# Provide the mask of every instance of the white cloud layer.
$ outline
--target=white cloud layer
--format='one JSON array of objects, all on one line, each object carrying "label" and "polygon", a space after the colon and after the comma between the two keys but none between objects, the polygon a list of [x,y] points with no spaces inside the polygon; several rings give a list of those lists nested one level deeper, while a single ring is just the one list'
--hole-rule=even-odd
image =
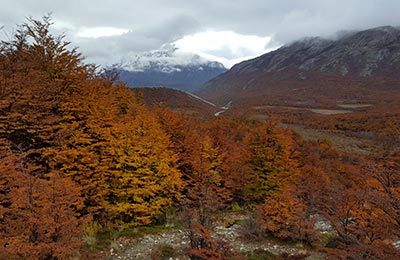
[{"label": "white cloud layer", "polygon": [[76,37],[85,38],[95,38],[117,36],[119,36],[129,32],[129,29],[118,28],[112,27],[93,27],[89,28],[85,27],[81,27],[76,34]]},{"label": "white cloud layer", "polygon": [[187,52],[192,52],[206,58],[221,62],[227,67],[230,67],[239,61],[255,57],[272,50],[275,46],[270,46],[272,37],[261,37],[254,35],[243,35],[230,31],[215,31],[209,30],[202,32],[185,36],[174,43],[180,50]]},{"label": "white cloud layer", "polygon": [[[398,13],[400,6],[399,0],[281,0],[217,0],[168,0],[150,0],[146,1],[132,0],[73,0],[65,1],[43,0],[38,1],[28,0],[11,1],[7,0],[0,0],[0,26],[5,26],[5,31],[12,31],[15,26],[25,21],[25,17],[31,16],[37,18],[51,12],[54,22],[54,29],[58,32],[66,32],[68,40],[72,41],[74,46],[79,46],[82,53],[91,61],[102,64],[109,64],[129,54],[158,49],[164,44],[179,41],[183,44],[190,41],[185,48],[190,47],[207,56],[219,58],[230,64],[241,59],[255,55],[262,50],[261,44],[272,38],[264,48],[266,52],[270,48],[307,36],[329,36],[340,30],[350,30],[365,29],[385,25],[400,26],[400,19]],[[205,34],[213,37],[206,41],[202,38]]]}]

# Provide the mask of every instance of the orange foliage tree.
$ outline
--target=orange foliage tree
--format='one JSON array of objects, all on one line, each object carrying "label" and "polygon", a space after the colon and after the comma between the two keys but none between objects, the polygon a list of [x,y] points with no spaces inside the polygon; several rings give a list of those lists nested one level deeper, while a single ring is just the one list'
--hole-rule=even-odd
[{"label": "orange foliage tree", "polygon": [[189,253],[190,259],[197,260],[226,260],[230,259],[235,260],[241,260],[245,259],[241,254],[233,252],[232,249],[227,242],[216,238],[213,238],[210,231],[205,227],[197,223],[189,233],[191,248],[188,253]]},{"label": "orange foliage tree", "polygon": [[21,259],[65,259],[74,254],[81,244],[77,239],[82,222],[75,213],[75,210],[82,206],[77,186],[60,172],[50,166],[44,155],[46,151],[58,145],[57,135],[60,129],[61,116],[58,110],[71,86],[88,77],[89,73],[88,67],[80,65],[80,55],[66,48],[68,44],[60,38],[54,38],[47,32],[51,22],[46,16],[43,21],[30,20],[18,29],[13,40],[1,43],[1,65],[0,82],[2,90],[0,100],[0,141],[2,164],[2,198],[1,205],[2,216],[0,237],[5,254],[1,257]]},{"label": "orange foliage tree", "polygon": [[323,248],[328,254],[330,259],[398,259],[399,251],[394,248],[393,242],[398,240],[399,226],[397,222],[396,203],[394,198],[398,197],[398,184],[395,163],[388,167],[383,167],[359,158],[350,160],[346,156],[340,161],[340,155],[325,142],[299,142],[297,159],[301,166],[294,182],[288,184],[285,191],[278,196],[274,196],[276,200],[267,200],[261,213],[267,230],[279,237],[298,239],[313,243],[318,240],[320,233],[315,230],[313,216],[320,216],[332,226],[331,240],[328,248]]},{"label": "orange foliage tree", "polygon": [[80,191],[72,180],[61,176],[56,172],[48,173],[45,177],[31,173],[22,156],[18,159],[10,156],[2,161],[6,164],[1,169],[8,180],[7,184],[9,191],[7,194],[7,204],[3,204],[0,224],[1,228],[0,239],[3,250],[0,254],[1,259],[69,259],[72,255],[77,255],[82,243],[79,239],[80,227],[83,223],[84,219],[78,219],[74,209],[82,206],[82,199],[77,195]]},{"label": "orange foliage tree", "polygon": [[220,169],[224,155],[213,142],[211,138],[207,135],[201,137],[197,134],[195,138],[196,142],[191,145],[192,148],[190,156],[191,160],[191,172],[186,173],[187,181],[187,192],[186,194],[189,200],[189,204],[194,214],[192,220],[197,220],[202,225],[209,225],[211,214],[220,207],[222,206],[223,202],[224,191],[221,188],[221,178]]}]

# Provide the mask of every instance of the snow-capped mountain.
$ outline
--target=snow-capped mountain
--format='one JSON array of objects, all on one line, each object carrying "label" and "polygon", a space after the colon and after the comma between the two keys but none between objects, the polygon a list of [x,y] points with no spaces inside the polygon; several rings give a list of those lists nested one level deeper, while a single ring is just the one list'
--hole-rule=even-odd
[{"label": "snow-capped mountain", "polygon": [[120,80],[133,87],[144,86],[161,86],[188,91],[194,91],[200,88],[205,82],[226,71],[226,68],[220,63],[215,61],[211,61],[192,53],[182,52],[173,45],[169,44],[162,47],[161,49],[133,55],[123,59],[119,64],[113,65],[120,71]]}]

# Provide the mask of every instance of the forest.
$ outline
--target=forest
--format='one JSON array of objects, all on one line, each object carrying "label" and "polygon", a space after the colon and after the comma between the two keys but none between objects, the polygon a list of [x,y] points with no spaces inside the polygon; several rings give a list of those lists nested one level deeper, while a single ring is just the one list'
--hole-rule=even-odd
[{"label": "forest", "polygon": [[[348,153],[334,149],[329,141],[307,141],[290,129],[282,127],[278,119],[272,115],[263,120],[252,120],[241,117],[206,117],[174,113],[165,104],[147,105],[141,96],[120,82],[113,71],[99,71],[95,65],[85,64],[82,55],[67,42],[64,36],[54,36],[50,33],[51,19],[45,16],[42,21],[31,19],[18,27],[10,40],[1,42],[0,51],[0,259],[27,259],[50,260],[77,259],[100,259],[98,252],[89,250],[83,238],[90,229],[103,233],[137,227],[164,224],[170,212],[177,212],[191,242],[186,254],[191,259],[248,259],[229,245],[229,241],[218,241],[209,234],[215,213],[237,207],[251,211],[263,232],[283,241],[300,242],[326,255],[326,259],[400,259],[400,154],[396,149],[371,156]],[[327,239],[326,234],[315,229],[315,224],[322,219],[329,222],[333,230]],[[284,256],[280,259],[304,259],[299,256]]]}]

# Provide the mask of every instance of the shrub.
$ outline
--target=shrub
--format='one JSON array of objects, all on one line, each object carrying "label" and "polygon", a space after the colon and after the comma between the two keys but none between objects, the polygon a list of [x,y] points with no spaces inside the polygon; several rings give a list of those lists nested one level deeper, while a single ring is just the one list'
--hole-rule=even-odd
[{"label": "shrub", "polygon": [[150,256],[152,260],[160,260],[169,259],[175,256],[176,256],[177,252],[176,251],[172,246],[168,245],[160,245],[156,251],[152,253],[151,254]]},{"label": "shrub", "polygon": [[239,229],[239,233],[240,237],[246,240],[252,241],[256,241],[261,239],[265,237],[266,234],[263,227],[261,226],[257,220],[253,219],[249,219],[242,224]]},{"label": "shrub", "polygon": [[239,212],[243,211],[243,208],[238,205],[238,203],[234,203],[232,206],[232,211],[235,212]]},{"label": "shrub", "polygon": [[92,221],[88,223],[88,225],[83,229],[85,230],[85,234],[84,234],[82,239],[87,246],[91,249],[94,249],[97,244],[97,233],[99,233],[102,229],[102,227],[99,222],[95,221]]},{"label": "shrub", "polygon": [[279,260],[282,259],[278,256],[274,254],[269,251],[262,249],[255,249],[252,254],[249,256],[248,260]]},{"label": "shrub", "polygon": [[308,253],[290,253],[284,252],[280,254],[282,260],[302,260],[307,258],[307,257],[311,255]]}]

